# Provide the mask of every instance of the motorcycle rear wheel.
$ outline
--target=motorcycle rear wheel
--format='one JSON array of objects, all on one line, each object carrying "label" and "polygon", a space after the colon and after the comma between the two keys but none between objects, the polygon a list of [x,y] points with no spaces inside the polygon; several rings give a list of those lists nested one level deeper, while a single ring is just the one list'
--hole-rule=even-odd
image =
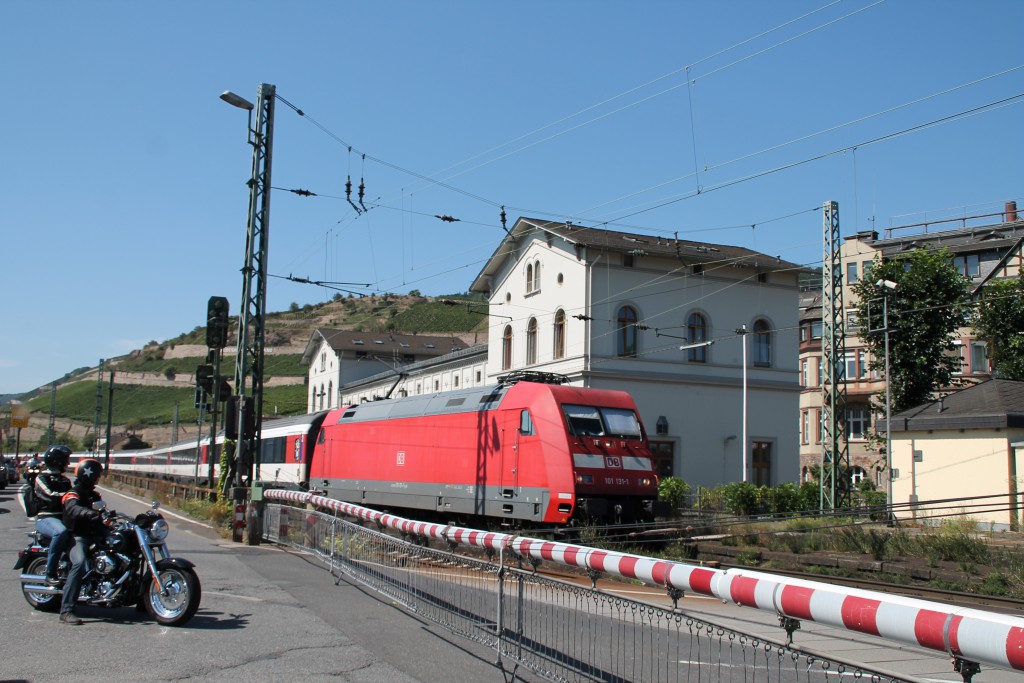
[{"label": "motorcycle rear wheel", "polygon": [[176,626],[182,625],[191,619],[198,609],[201,598],[201,588],[199,580],[194,571],[187,568],[167,567],[159,570],[158,579],[163,592],[150,580],[148,589],[143,599],[146,610],[161,625]]},{"label": "motorcycle rear wheel", "polygon": [[[26,600],[34,609],[47,612],[55,612],[59,609],[62,595],[58,594],[50,594],[34,592],[27,590],[26,584],[22,584],[23,594]],[[24,574],[41,575],[45,576],[47,557],[44,555],[30,560],[24,570]]]}]

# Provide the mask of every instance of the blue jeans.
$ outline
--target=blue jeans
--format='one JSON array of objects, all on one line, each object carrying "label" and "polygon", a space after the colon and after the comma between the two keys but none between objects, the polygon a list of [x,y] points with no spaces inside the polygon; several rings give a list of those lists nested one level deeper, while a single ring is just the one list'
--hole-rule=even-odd
[{"label": "blue jeans", "polygon": [[52,577],[57,575],[57,570],[61,556],[71,543],[71,535],[59,517],[38,517],[36,523],[36,531],[50,538],[46,567],[46,575]]},{"label": "blue jeans", "polygon": [[80,589],[85,570],[87,550],[91,539],[87,537],[76,536],[70,554],[71,568],[64,586],[60,610],[60,614],[73,613]]}]

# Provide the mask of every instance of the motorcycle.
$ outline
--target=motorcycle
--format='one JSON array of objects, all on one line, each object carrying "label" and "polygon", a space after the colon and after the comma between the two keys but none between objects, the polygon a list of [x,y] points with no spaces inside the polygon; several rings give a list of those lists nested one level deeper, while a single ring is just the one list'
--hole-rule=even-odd
[{"label": "motorcycle", "polygon": [[[200,604],[201,586],[192,561],[170,556],[165,541],[170,529],[155,501],[150,509],[132,518],[107,510],[104,501],[99,501],[93,506],[102,512],[109,533],[89,544],[78,602],[87,605],[110,607],[135,606],[139,611],[146,610],[160,625],[181,626],[193,617]],[[34,531],[25,533],[33,539],[26,548],[20,551],[14,568],[23,570],[20,578],[25,599],[34,609],[53,612],[59,609],[64,588],[47,585],[45,574],[48,538]],[[58,572],[62,587],[71,565],[65,556],[60,563]]]}]

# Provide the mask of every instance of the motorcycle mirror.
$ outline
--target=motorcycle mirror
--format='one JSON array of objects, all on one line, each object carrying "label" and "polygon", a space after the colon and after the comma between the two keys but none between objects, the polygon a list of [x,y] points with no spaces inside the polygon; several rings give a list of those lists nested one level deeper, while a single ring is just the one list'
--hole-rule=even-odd
[{"label": "motorcycle mirror", "polygon": [[154,510],[159,509],[160,505],[159,501],[155,500],[152,503],[152,509]]},{"label": "motorcycle mirror", "polygon": [[105,501],[101,500],[97,500],[92,505],[92,509],[101,511],[106,509],[107,506]]}]

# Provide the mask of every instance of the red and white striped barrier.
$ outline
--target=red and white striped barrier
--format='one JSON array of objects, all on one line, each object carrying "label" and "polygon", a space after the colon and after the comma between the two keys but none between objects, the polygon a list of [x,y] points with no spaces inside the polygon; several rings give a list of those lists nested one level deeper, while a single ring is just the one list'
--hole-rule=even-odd
[{"label": "red and white striped barrier", "polygon": [[1024,671],[1024,619],[970,608],[961,608],[929,601],[834,586],[743,569],[722,570],[557,542],[409,520],[325,497],[293,491],[266,490],[264,498],[308,504],[374,522],[403,532],[494,551],[509,549],[520,556],[597,571],[647,583],[716,597],[727,602],[771,612],[776,615],[814,622],[942,652],[974,662]]}]

